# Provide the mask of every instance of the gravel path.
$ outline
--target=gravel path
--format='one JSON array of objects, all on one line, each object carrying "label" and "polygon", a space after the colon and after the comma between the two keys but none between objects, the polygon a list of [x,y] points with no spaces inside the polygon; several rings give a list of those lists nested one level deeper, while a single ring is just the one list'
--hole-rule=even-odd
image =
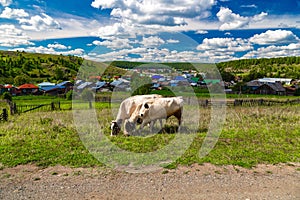
[{"label": "gravel path", "polygon": [[0,170],[0,200],[39,199],[102,199],[191,199],[210,199],[214,200],[223,199],[246,200],[273,199],[283,199],[285,200],[300,199],[300,163],[292,163],[294,164],[266,165],[260,165],[250,170],[238,167],[228,166],[222,166],[218,167],[210,164],[200,165],[195,165],[188,167],[180,167],[175,170],[167,170],[163,169],[154,173],[140,174],[133,174],[114,171],[102,168],[71,168],[60,166],[51,167],[42,169],[32,165],[18,166],[14,168],[7,168]]}]

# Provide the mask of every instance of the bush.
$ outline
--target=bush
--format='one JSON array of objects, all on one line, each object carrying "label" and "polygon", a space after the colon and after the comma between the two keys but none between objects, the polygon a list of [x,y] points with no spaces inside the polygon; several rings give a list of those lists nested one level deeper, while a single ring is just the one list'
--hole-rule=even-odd
[{"label": "bush", "polygon": [[82,100],[89,101],[91,101],[94,97],[93,92],[92,91],[88,89],[84,89],[81,94],[81,96]]},{"label": "bush", "polygon": [[4,92],[3,95],[3,99],[7,99],[6,100],[12,101],[12,95],[8,92]]},{"label": "bush", "polygon": [[72,100],[73,94],[73,90],[71,90],[67,92],[66,95],[66,99],[68,100]]}]

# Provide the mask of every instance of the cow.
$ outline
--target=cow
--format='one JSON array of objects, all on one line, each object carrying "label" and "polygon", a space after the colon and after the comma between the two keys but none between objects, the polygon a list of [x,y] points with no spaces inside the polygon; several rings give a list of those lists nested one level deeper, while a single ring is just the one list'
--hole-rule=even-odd
[{"label": "cow", "polygon": [[141,123],[140,127],[140,131],[145,125],[150,124],[150,131],[153,132],[153,126],[156,120],[160,120],[160,124],[162,129],[162,119],[167,119],[172,116],[175,116],[178,120],[178,124],[180,128],[183,108],[183,98],[184,97],[181,96],[177,97],[161,98],[144,100],[144,102],[137,107],[135,111],[128,120],[128,124],[134,124],[135,122],[139,122]]},{"label": "cow", "polygon": [[121,128],[123,122],[124,124],[124,135],[130,135],[128,130],[131,130],[135,128],[134,124],[132,123],[126,123],[126,120],[130,118],[132,114],[136,109],[136,107],[140,105],[146,100],[151,100],[159,98],[162,98],[162,96],[157,94],[153,94],[149,95],[138,95],[126,98],[126,99],[121,102],[116,119],[111,122],[111,127],[110,125],[111,131],[111,136],[117,135],[120,132]]}]

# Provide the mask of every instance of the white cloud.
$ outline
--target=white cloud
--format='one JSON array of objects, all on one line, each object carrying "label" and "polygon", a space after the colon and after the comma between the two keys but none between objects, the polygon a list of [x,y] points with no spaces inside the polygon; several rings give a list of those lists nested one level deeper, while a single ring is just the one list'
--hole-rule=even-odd
[{"label": "white cloud", "polygon": [[166,43],[165,42],[163,39],[162,39],[156,36],[151,36],[149,37],[143,37],[142,42],[141,40],[141,44],[145,47],[153,47],[158,46]]},{"label": "white cloud", "polygon": [[258,7],[254,4],[249,4],[251,5],[241,5],[242,8],[256,8]]},{"label": "white cloud", "polygon": [[71,49],[71,48],[69,45],[68,47],[64,45],[57,43],[53,44],[48,44],[47,46],[48,48],[59,49],[63,50],[66,49]]},{"label": "white cloud", "polygon": [[8,6],[12,4],[12,0],[0,0],[0,4],[3,6]]},{"label": "white cloud", "polygon": [[180,41],[179,40],[169,39],[165,42],[172,44],[179,43]]},{"label": "white cloud", "polygon": [[293,32],[286,30],[282,30],[278,29],[280,30],[269,30],[265,32],[260,34],[256,34],[248,40],[253,43],[262,45],[271,44],[283,44],[299,42],[300,40]]},{"label": "white cloud", "polygon": [[42,31],[46,30],[50,30],[61,29],[60,24],[55,20],[51,17],[43,13],[42,12],[42,16],[36,15],[32,17],[29,19],[20,19],[19,21],[21,25],[21,27],[25,30]]},{"label": "white cloud", "polygon": [[92,35],[95,35],[99,37],[104,39],[108,39],[110,38],[119,36],[119,37],[123,36],[124,37],[130,37],[130,34],[128,32],[128,28],[130,28],[125,26],[127,25],[120,23],[113,23],[115,24],[100,27],[97,32],[92,33]]},{"label": "white cloud", "polygon": [[258,48],[257,50],[251,51],[244,55],[243,58],[247,59],[248,58],[265,58],[280,57],[293,56],[300,56],[300,43],[294,43],[284,46],[280,46],[270,45],[272,46]]},{"label": "white cloud", "polygon": [[198,30],[197,29],[196,34],[207,34],[209,32],[205,30]]},{"label": "white cloud", "polygon": [[5,25],[0,25],[0,46],[11,47],[15,47],[21,45],[32,45],[35,43],[30,42],[30,38],[21,30],[16,28],[14,25],[8,24],[3,24]]},{"label": "white cloud", "polygon": [[115,38],[111,40],[100,41],[96,40],[97,41],[93,41],[93,44],[99,46],[99,45],[106,46],[106,47],[114,50],[118,49],[131,48],[133,47],[130,45],[130,41],[129,39],[125,39]]},{"label": "white cloud", "polygon": [[210,38],[212,39],[205,38],[201,44],[197,46],[197,50],[204,51],[210,50],[215,52],[219,51],[226,52],[224,51],[231,52],[237,52],[235,51],[241,52],[250,50],[253,48],[246,40],[239,38]]},{"label": "white cloud", "polygon": [[65,55],[70,55],[83,56],[84,54],[84,50],[80,48],[75,49],[66,51],[57,51],[53,48],[50,48],[42,46],[38,46],[38,47],[18,48],[12,49],[13,51],[20,50],[18,51],[23,51],[35,53],[49,54],[53,54],[60,55],[60,54]]},{"label": "white cloud", "polygon": [[207,16],[207,11],[209,11],[216,2],[215,0],[200,0],[196,1],[186,0],[155,0],[157,1],[141,0],[138,1],[134,0],[94,0],[91,5],[92,7],[104,9],[110,8],[112,10],[111,14],[113,17],[125,19],[133,22],[137,22],[142,24],[177,25],[184,23],[180,19],[188,18],[192,18],[204,16]]},{"label": "white cloud", "polygon": [[218,28],[221,30],[229,30],[243,28],[249,25],[249,23],[254,22],[258,22],[263,20],[267,15],[268,14],[263,12],[259,14],[252,17],[245,17],[234,13],[228,8],[221,7],[219,13],[218,11],[217,16],[220,22],[222,23],[220,27]]},{"label": "white cloud", "polygon": [[16,19],[23,18],[23,17],[27,17],[30,15],[22,9],[12,9],[8,7],[5,7],[5,8],[0,15],[0,18]]}]

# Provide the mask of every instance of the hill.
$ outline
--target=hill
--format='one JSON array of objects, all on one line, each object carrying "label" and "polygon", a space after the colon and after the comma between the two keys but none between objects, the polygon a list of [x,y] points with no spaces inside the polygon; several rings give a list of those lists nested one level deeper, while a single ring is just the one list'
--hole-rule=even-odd
[{"label": "hill", "polygon": [[[84,60],[83,58],[71,55],[67,56],[59,55],[42,54],[21,52],[17,51],[0,51],[0,83],[8,83],[18,85],[20,85],[26,82],[37,83],[45,81],[58,82],[64,80],[68,80],[72,81],[76,78],[78,74],[78,70],[83,66],[89,66],[91,69],[97,66],[100,66],[96,62]],[[123,74],[125,70],[117,68],[111,66],[105,69],[104,66],[101,74],[88,73],[84,74],[85,78],[92,75],[95,76],[99,75],[108,76]]]},{"label": "hill", "polygon": [[[101,63],[85,60],[83,58],[70,55],[68,56],[30,53],[15,51],[0,51],[0,83],[8,83],[18,85],[22,84],[26,82],[37,83],[45,81],[56,82],[64,80],[73,80],[78,74],[78,70],[84,66],[85,66],[85,70],[80,75],[81,78],[87,78],[90,76],[101,76],[108,79],[114,76],[125,74],[127,69],[131,69],[136,67],[145,65],[150,63],[121,61],[116,61],[109,63]],[[296,79],[300,79],[300,57],[283,57],[281,58],[236,60],[227,62],[217,63],[216,65],[225,81],[233,80],[236,77],[240,77],[243,81],[247,81],[263,77],[291,78]],[[195,63],[183,63],[177,62],[175,63],[154,63],[157,65],[161,66],[165,65],[180,71],[194,69]],[[205,69],[209,69],[211,64],[201,64]],[[95,71],[95,68],[101,69]]]}]

